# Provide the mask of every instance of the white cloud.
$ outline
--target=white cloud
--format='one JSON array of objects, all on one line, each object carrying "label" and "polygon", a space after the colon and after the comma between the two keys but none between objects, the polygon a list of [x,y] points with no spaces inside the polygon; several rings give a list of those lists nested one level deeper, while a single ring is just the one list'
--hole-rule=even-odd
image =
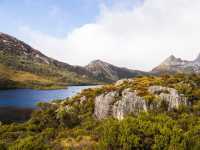
[{"label": "white cloud", "polygon": [[85,65],[90,61],[94,59],[101,59],[107,61],[116,65],[128,67],[136,69],[149,70],[156,66],[167,57],[172,54],[187,59],[193,59],[200,51],[200,4],[199,0],[146,0],[141,4],[136,6],[133,2],[133,6],[126,9],[121,8],[122,5],[114,5],[113,9],[103,6],[100,14],[94,23],[83,25],[82,27],[75,29],[65,37],[61,38],[54,37],[38,32],[26,27],[19,29],[29,43],[36,48],[41,49],[46,54],[57,59],[73,64],[80,65]]}]

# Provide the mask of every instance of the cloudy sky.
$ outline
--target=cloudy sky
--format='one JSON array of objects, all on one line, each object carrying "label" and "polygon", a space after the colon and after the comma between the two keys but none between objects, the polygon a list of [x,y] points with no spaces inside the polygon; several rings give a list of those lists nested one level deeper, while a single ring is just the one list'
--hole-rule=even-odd
[{"label": "cloudy sky", "polygon": [[191,60],[195,58],[200,51],[200,0],[0,0],[0,32],[8,33],[26,42],[49,56],[74,65],[85,65],[95,59],[100,59],[119,66],[129,67],[133,69],[150,70],[161,62],[167,57],[172,54],[180,58]]}]

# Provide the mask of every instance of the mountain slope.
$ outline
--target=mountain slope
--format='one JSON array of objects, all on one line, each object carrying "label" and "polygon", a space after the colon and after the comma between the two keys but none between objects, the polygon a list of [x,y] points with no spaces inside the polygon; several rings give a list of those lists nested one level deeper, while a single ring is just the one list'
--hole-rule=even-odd
[{"label": "mountain slope", "polygon": [[31,87],[35,88],[40,87],[62,87],[67,85],[76,84],[94,84],[98,83],[93,77],[93,75],[83,67],[76,66],[72,66],[68,64],[60,62],[54,59],[48,57],[21,41],[13,37],[3,33],[0,33],[0,88],[21,87]]},{"label": "mountain slope", "polygon": [[98,80],[110,82],[116,81],[122,78],[129,78],[137,76],[147,74],[144,72],[135,70],[131,70],[126,68],[121,68],[108,63],[104,62],[100,60],[94,60],[85,67],[88,71],[92,72],[93,74]]},{"label": "mountain slope", "polygon": [[169,57],[162,63],[158,66],[153,69],[152,72],[157,74],[162,73],[200,73],[200,54],[195,60],[191,61],[183,60],[180,58],[176,58],[176,57],[172,55]]}]

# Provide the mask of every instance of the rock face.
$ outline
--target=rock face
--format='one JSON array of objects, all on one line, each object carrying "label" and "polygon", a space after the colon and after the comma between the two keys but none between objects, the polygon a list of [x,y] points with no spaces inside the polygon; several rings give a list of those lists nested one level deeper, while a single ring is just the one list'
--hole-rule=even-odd
[{"label": "rock face", "polygon": [[170,88],[159,86],[152,86],[150,87],[149,87],[148,91],[151,93],[156,95],[160,97],[161,101],[165,101],[166,102],[168,106],[168,110],[170,110],[174,108],[178,108],[181,105],[187,105],[187,98],[182,95],[179,94],[178,91],[172,88]]},{"label": "rock face", "polygon": [[135,91],[136,92],[131,92],[129,91],[131,90],[127,89],[122,92],[122,98],[114,103],[112,110],[113,114],[112,114],[114,118],[116,118],[120,120],[124,118],[125,115],[130,114],[136,114],[143,111],[147,111],[147,107],[146,102],[142,97],[137,96],[137,92]]},{"label": "rock face", "polygon": [[96,97],[95,102],[95,110],[94,115],[95,113],[96,118],[100,120],[109,116],[112,115],[112,111],[113,105],[116,100],[116,98],[120,95],[116,92],[108,92],[110,93],[99,95],[101,96]]},{"label": "rock face", "polygon": [[133,114],[137,115],[138,113],[143,111],[146,112],[150,109],[154,109],[160,107],[162,101],[163,101],[167,104],[168,110],[173,110],[171,109],[177,108],[181,105],[187,105],[187,99],[183,96],[179,94],[178,93],[176,89],[159,86],[152,86],[148,88],[148,92],[155,95],[157,97],[159,97],[159,103],[158,101],[155,108],[149,106],[146,100],[142,97],[137,95],[137,91],[132,91],[128,89],[123,90],[121,94],[119,92],[115,91],[100,95],[95,98],[95,109],[94,114],[96,118],[100,120],[105,118],[111,116],[120,120],[124,118],[125,116],[129,114]]},{"label": "rock face", "polygon": [[142,111],[147,111],[147,106],[145,100],[141,97],[137,96],[137,92],[132,92],[128,89],[124,89],[126,90],[122,91],[122,96],[119,96],[119,93],[115,91],[114,92],[110,92],[106,94],[103,94],[95,98],[95,111],[94,113],[97,119],[101,119],[105,118],[109,116],[114,116],[112,117],[116,118],[120,120],[123,119],[125,115],[133,113],[136,114]]}]

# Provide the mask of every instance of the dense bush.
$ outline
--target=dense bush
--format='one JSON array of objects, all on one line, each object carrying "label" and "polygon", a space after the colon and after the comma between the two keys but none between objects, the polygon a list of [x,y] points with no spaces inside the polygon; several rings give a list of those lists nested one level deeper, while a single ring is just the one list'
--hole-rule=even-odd
[{"label": "dense bush", "polygon": [[[81,93],[72,98],[70,98],[63,102],[61,101],[55,101],[51,103],[40,103],[37,110],[32,115],[31,119],[27,122],[19,124],[14,123],[9,125],[0,125],[0,149],[19,150],[40,150],[50,149],[54,150],[73,149],[91,150],[95,149],[102,150],[122,150],[143,149],[147,150],[151,149],[156,150],[200,150],[200,77],[196,75],[191,76],[179,74],[174,76],[170,76],[166,75],[161,77],[141,77],[134,79],[133,83],[125,83],[117,87],[113,84],[108,85],[101,88],[85,90]],[[183,105],[178,108],[167,112],[167,104],[163,102],[159,109],[152,110],[147,113],[141,113],[136,116],[130,115],[124,118],[126,119],[120,121],[112,118],[108,118],[99,122],[93,117],[94,107],[94,99],[97,95],[111,91],[116,90],[120,92],[125,88],[129,88],[133,90],[138,89],[142,95],[149,104],[152,104],[156,101],[160,101],[155,96],[148,93],[147,87],[152,85],[161,85],[176,88],[180,94],[184,94],[188,98],[190,105],[187,106]],[[83,97],[88,101],[80,102]]]}]

